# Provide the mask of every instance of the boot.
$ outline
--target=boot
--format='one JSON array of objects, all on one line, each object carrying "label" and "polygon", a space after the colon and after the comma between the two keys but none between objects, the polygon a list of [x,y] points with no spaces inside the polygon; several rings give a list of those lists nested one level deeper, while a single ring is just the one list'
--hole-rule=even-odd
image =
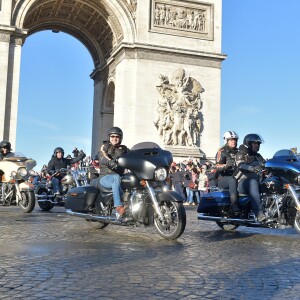
[{"label": "boot", "polygon": [[231,202],[231,206],[230,208],[233,213],[240,213],[241,211],[238,205],[238,195],[236,192],[235,194],[231,194],[230,197]]},{"label": "boot", "polygon": [[121,217],[125,217],[125,212],[126,214],[124,206],[117,206],[116,209],[116,211],[120,218]]}]

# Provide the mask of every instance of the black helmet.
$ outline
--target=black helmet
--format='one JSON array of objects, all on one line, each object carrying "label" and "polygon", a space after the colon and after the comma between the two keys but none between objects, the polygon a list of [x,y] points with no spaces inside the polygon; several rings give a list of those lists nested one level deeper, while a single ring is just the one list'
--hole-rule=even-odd
[{"label": "black helmet", "polygon": [[55,157],[57,152],[61,152],[63,155],[64,157],[64,152],[63,148],[59,147],[56,147],[54,150],[53,156],[54,155]]},{"label": "black helmet", "polygon": [[0,142],[0,148],[5,148],[9,150],[10,152],[11,148],[11,143],[8,141],[4,140]]},{"label": "black helmet", "polygon": [[94,160],[99,160],[99,156],[97,154],[94,156]]},{"label": "black helmet", "polygon": [[108,135],[109,137],[113,134],[119,135],[120,137],[120,143],[121,143],[123,136],[123,131],[118,127],[111,127],[108,132]]},{"label": "black helmet", "polygon": [[263,138],[258,134],[253,134],[253,133],[251,134],[247,134],[244,138],[243,142],[244,146],[249,147],[247,148],[251,148],[251,144],[252,142],[256,142],[260,144],[264,142]]}]

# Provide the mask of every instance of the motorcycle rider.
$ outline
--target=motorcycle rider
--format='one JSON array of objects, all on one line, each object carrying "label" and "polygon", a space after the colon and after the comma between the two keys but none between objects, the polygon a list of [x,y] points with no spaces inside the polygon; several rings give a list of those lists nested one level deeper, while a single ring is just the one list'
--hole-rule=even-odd
[{"label": "motorcycle rider", "polygon": [[101,146],[99,152],[101,171],[99,176],[99,180],[100,184],[106,188],[112,188],[113,197],[114,201],[114,205],[117,213],[117,217],[121,217],[125,216],[125,212],[124,203],[122,200],[122,191],[120,183],[120,175],[124,174],[125,169],[117,165],[116,159],[129,151],[127,147],[121,144],[123,137],[123,131],[118,127],[113,127],[108,130],[108,141]]},{"label": "motorcycle rider", "polygon": [[223,136],[224,141],[225,145],[218,150],[216,157],[216,164],[215,169],[216,167],[218,186],[224,189],[229,189],[231,204],[231,210],[234,214],[240,212],[240,209],[238,205],[237,180],[233,175],[235,164],[235,156],[238,151],[237,146],[238,138],[239,138],[238,134],[234,131],[226,131]]},{"label": "motorcycle rider", "polygon": [[[64,158],[64,152],[63,148],[57,146],[54,150],[53,154],[48,164],[48,173],[51,175],[55,173],[60,169],[63,168],[67,168],[67,166],[71,165],[81,160],[86,156],[84,152],[81,150],[76,158]],[[65,174],[61,174],[59,173],[54,176],[52,176],[52,178],[53,190],[54,194],[58,195],[60,194],[61,184],[61,180]]]},{"label": "motorcycle rider", "polygon": [[259,177],[257,173],[262,169],[262,165],[265,161],[264,159],[258,152],[260,148],[260,144],[264,142],[262,138],[259,134],[250,133],[252,134],[247,134],[244,138],[243,143],[240,147],[236,155],[236,169],[234,173],[235,178],[238,180],[238,189],[239,193],[245,194],[249,194],[250,199],[251,203],[252,209],[258,221],[260,222],[264,221],[266,217],[263,212],[259,189]]},{"label": "motorcycle rider", "polygon": [[10,154],[12,149],[11,148],[11,143],[9,141],[5,140],[4,140],[0,142],[0,160],[1,160],[9,154]]}]

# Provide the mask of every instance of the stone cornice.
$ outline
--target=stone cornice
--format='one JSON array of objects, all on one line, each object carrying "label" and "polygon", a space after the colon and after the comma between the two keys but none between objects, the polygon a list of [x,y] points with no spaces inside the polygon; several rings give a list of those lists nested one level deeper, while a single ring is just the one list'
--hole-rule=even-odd
[{"label": "stone cornice", "polygon": [[123,58],[132,59],[145,59],[169,62],[174,63],[178,63],[194,65],[208,67],[217,68],[221,68],[222,61],[226,59],[227,55],[222,54],[218,53],[206,52],[182,49],[183,48],[166,47],[154,45],[138,43],[133,44],[125,43],[121,43],[107,60],[105,64],[97,67],[94,69],[90,76],[94,79],[99,76],[99,72],[101,72],[109,66],[113,65],[117,65]]},{"label": "stone cornice", "polygon": [[13,42],[18,45],[23,45],[27,32],[28,31],[22,30],[21,30],[15,27],[7,26],[0,25],[0,41],[5,42]]}]

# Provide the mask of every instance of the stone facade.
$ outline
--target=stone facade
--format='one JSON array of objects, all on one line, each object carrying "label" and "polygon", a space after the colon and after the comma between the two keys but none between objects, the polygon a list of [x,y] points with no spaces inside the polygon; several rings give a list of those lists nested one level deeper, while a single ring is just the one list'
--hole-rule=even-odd
[{"label": "stone facade", "polygon": [[[155,0],[105,0],[101,1],[57,0],[36,1],[32,0],[7,1],[2,2],[0,14],[0,94],[1,102],[6,104],[0,108],[0,131],[3,137],[15,143],[17,117],[19,74],[21,46],[26,36],[45,29],[60,30],[71,34],[79,39],[88,49],[93,59],[95,67],[91,74],[94,81],[94,101],[92,147],[92,154],[96,153],[98,147],[106,137],[106,130],[112,125],[120,126],[124,131],[124,141],[129,147],[140,141],[150,140],[172,150],[177,157],[196,156],[210,158],[214,156],[220,140],[220,104],[221,64],[225,57],[221,52],[221,26],[222,0],[199,1]],[[174,133],[159,127],[163,122],[158,115],[164,109],[159,103],[164,103],[169,111],[161,116],[170,119],[181,118],[185,126]],[[182,84],[176,84],[173,79],[181,69]],[[175,136],[181,141],[175,141]]]}]

